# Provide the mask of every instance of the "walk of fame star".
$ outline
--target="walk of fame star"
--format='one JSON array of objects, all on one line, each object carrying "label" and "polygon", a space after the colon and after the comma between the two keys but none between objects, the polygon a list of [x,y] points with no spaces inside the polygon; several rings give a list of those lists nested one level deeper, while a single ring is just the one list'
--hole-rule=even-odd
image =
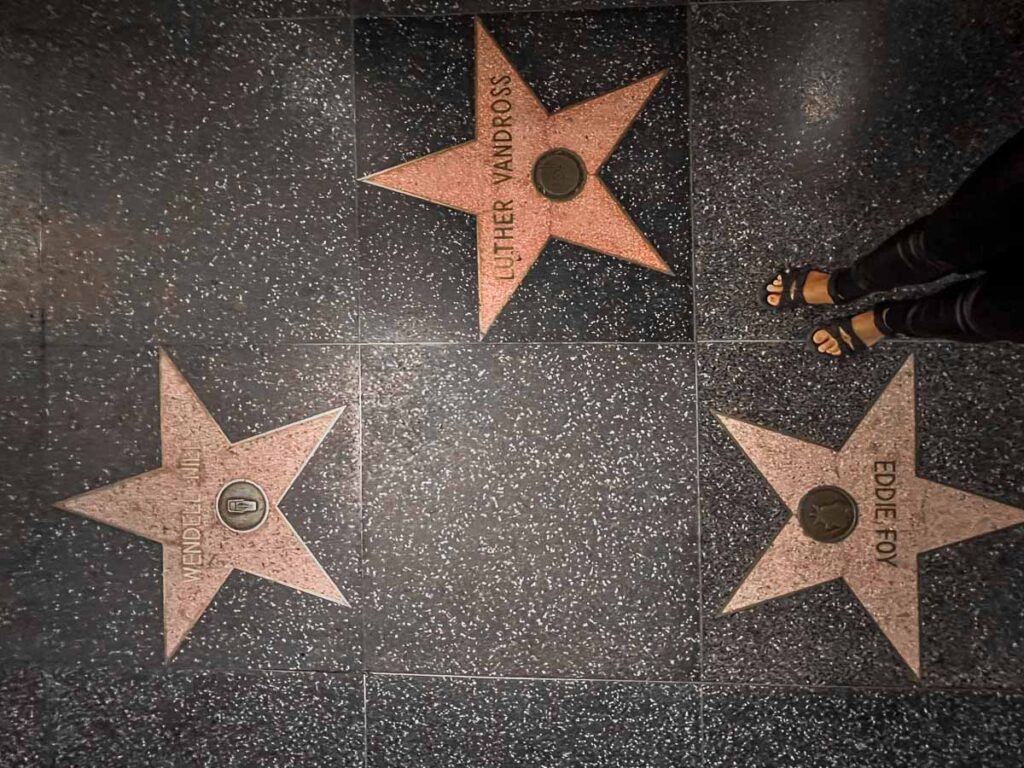
[{"label": "walk of fame star", "polygon": [[347,606],[347,601],[280,511],[278,504],[341,414],[338,409],[235,443],[230,442],[167,354],[160,351],[160,390],[161,468],[56,503],[59,508],[163,544],[163,585],[165,658],[170,661],[232,571],[241,570]]},{"label": "walk of fame star", "polygon": [[660,72],[625,87],[549,114],[478,19],[476,23],[476,139],[368,176],[366,182],[476,215],[477,225],[479,324],[481,336],[487,332],[550,240],[556,238],[671,275],[671,271],[597,174],[666,73]]},{"label": "walk of fame star", "polygon": [[[914,673],[920,677],[918,554],[1024,522],[1024,511],[916,476],[915,363],[909,358],[838,452],[716,413],[718,418],[793,514],[735,592],[723,612],[728,613],[837,579],[843,579]],[[831,544],[812,538],[800,521],[801,505],[811,491],[823,486],[841,489],[854,500],[859,511],[847,536]],[[833,507],[822,531],[839,520]]]}]

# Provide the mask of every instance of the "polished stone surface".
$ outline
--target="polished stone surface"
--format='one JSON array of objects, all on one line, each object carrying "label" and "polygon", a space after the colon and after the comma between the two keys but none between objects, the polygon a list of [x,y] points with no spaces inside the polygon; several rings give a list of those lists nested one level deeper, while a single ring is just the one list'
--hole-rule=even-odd
[{"label": "polished stone surface", "polygon": [[45,475],[39,471],[40,450],[45,432],[45,404],[43,351],[31,346],[0,345],[0,442],[0,645],[4,650],[2,662],[10,661],[12,648],[34,632],[34,618],[27,609],[19,588],[19,581],[27,571],[29,531],[32,527],[31,516],[38,508]]},{"label": "polished stone surface", "polygon": [[0,343],[14,341],[37,342],[41,339],[42,293],[40,243],[41,148],[39,141],[33,75],[39,65],[40,44],[30,37],[9,34],[0,27],[0,86],[4,107],[0,112]]},{"label": "polished stone surface", "polygon": [[[918,406],[920,424],[919,463],[921,475],[1021,507],[1024,503],[1021,467],[1024,463],[1024,447],[1019,436],[1024,433],[1024,350],[1005,345],[950,348],[929,345],[916,354],[922,378]],[[923,661],[933,683],[973,688],[1007,688],[1020,690],[1024,684],[1024,529],[1020,527],[928,555],[922,560],[923,572],[930,577],[922,582],[922,614]]]},{"label": "polished stone surface", "polygon": [[307,17],[346,16],[351,0],[164,0],[160,3],[149,0],[37,0],[6,0],[0,12],[0,28],[36,31],[69,30],[105,33],[111,29],[127,25],[158,24],[181,40],[187,40],[199,30],[231,20],[248,19],[273,19]]},{"label": "polished stone surface", "polygon": [[848,587],[917,677],[921,672],[918,558],[934,551],[1024,524],[1024,510],[917,476],[916,376],[913,354],[905,360],[837,451],[718,411],[716,417],[792,514],[734,591],[723,612],[731,613],[840,579]]},{"label": "polished stone surface", "polygon": [[[1013,507],[1024,507],[1024,352],[1014,347],[894,342],[836,366],[796,341],[824,311],[773,314],[759,306],[761,285],[782,261],[844,261],[941,200],[982,157],[1024,122],[1024,15],[1015,0],[797,0],[679,3],[657,0],[85,0],[0,2],[0,439],[0,766],[669,766],[1018,767],[1024,747],[1024,526],[1012,527],[919,556],[920,677],[916,677],[851,591],[837,580],[725,615],[723,609],[791,513],[714,414],[719,412],[838,451],[909,356],[914,355],[917,476]],[[602,171],[602,179],[676,274],[672,278],[567,244],[551,243],[480,343],[475,223],[470,215],[357,182],[358,178],[474,137],[474,14],[548,110],[563,108],[668,70]],[[343,406],[346,410],[282,502],[282,512],[353,609],[242,572],[230,575],[171,662],[164,662],[161,546],[54,508],[54,503],[161,466],[158,365],[162,346],[231,442]]]},{"label": "polished stone surface", "polygon": [[45,749],[44,714],[46,706],[42,675],[39,671],[20,668],[0,667],[0,746],[0,765],[9,766],[37,764]]},{"label": "polished stone surface", "polygon": [[158,365],[161,457],[160,467],[57,501],[54,507],[161,544],[165,661],[171,661],[218,592],[235,572],[246,573],[324,599],[348,610],[352,607],[281,511],[282,501],[339,420],[343,406],[237,441],[229,439],[166,351],[160,349]]},{"label": "polished stone surface", "polygon": [[366,183],[474,215],[477,229],[477,272],[480,335],[486,335],[551,240],[575,245],[671,276],[673,272],[599,176],[602,169],[668,73],[664,69],[614,90],[553,112],[544,107],[481,20],[474,21],[474,96],[476,120],[474,138],[371,174],[361,179]]},{"label": "polished stone surface", "polygon": [[0,380],[0,506],[6,512],[12,512],[30,503],[39,492],[36,462],[45,426],[44,411],[45,385],[43,349],[30,345],[0,344],[0,369],[5,373]]},{"label": "polished stone surface", "polygon": [[628,765],[655,768],[681,768],[698,765],[698,695],[694,685],[648,684],[590,681],[500,680],[464,678],[441,678],[373,675],[368,678],[367,696],[368,767],[375,768],[414,766],[470,766],[476,767],[567,765],[615,768]]},{"label": "polished stone surface", "polygon": [[[1024,356],[1012,347],[974,348],[953,345],[888,343],[853,366],[838,366],[809,354],[801,344],[702,344],[699,356],[701,403],[701,485],[704,618],[704,674],[706,680],[803,684],[912,685],[916,681],[850,590],[837,580],[729,615],[722,614],[733,593],[790,515],[782,502],[711,412],[720,410],[774,430],[838,450],[911,352],[917,361],[918,476],[1007,504],[1021,505],[1019,481],[1008,468],[1024,459],[1021,447],[1015,445],[1013,425],[1023,417],[1016,391]],[[1024,530],[1019,526],[923,555],[918,560],[920,580],[922,683],[1021,687],[1021,645],[1013,639],[1021,632],[1020,568],[1013,564]],[[988,399],[972,398],[970,426],[960,424],[932,400],[971,398],[972,390],[989,393]],[[951,372],[975,370],[966,391],[951,396]],[[946,477],[958,465],[969,464],[982,482],[976,484],[967,473]],[[985,452],[1003,455],[1004,469],[986,459]]]},{"label": "polished stone surface", "polygon": [[48,145],[44,183],[43,253],[48,281],[47,338],[62,343],[131,344],[174,341],[231,343],[332,342],[354,340],[357,330],[354,251],[350,25],[341,19],[239,23],[201,28],[182,43],[163,27],[119,26],[97,41],[68,33],[53,33],[48,38],[47,64],[38,74],[44,88],[44,139]]},{"label": "polished stone surface", "polygon": [[414,16],[452,14],[468,14],[539,11],[548,11],[638,7],[652,7],[682,4],[673,0],[352,0],[352,11],[354,15],[371,16]]},{"label": "polished stone surface", "polygon": [[703,692],[704,734],[702,764],[710,768],[740,766],[782,768],[806,768],[810,766],[842,766],[846,768],[887,768],[891,766],[983,766],[987,768],[1012,768],[1019,765],[1024,745],[1024,731],[1019,727],[1024,715],[1024,696],[986,693],[872,691],[852,689],[806,689],[730,686],[706,686]]},{"label": "polished stone surface", "polygon": [[693,355],[686,347],[650,345],[489,345],[375,347],[363,350],[363,453],[366,566],[370,589],[367,614],[368,662],[373,670],[469,674],[673,679],[692,680],[697,675],[698,631],[694,424],[692,411]]},{"label": "polished stone surface", "polygon": [[[18,624],[6,651],[15,658],[106,663],[129,659],[140,665],[162,664],[163,638],[160,546],[124,532],[47,507],[80,492],[136,475],[160,466],[155,350],[52,348],[47,353],[48,425],[44,465],[50,481],[25,527],[22,565],[14,580],[15,607],[29,618]],[[237,441],[336,407],[347,409],[283,500],[281,511],[345,595],[357,607],[360,593],[358,482],[358,352],[355,348],[310,346],[234,351],[183,346],[169,351],[229,439]],[[191,634],[174,663],[210,667],[350,669],[360,666],[361,636],[359,610],[341,609],[332,603],[247,574],[232,574]]]},{"label": "polished stone surface", "polygon": [[763,288],[784,264],[844,264],[945,200],[973,168],[1024,124],[1024,61],[1019,54],[1024,27],[1024,6],[1014,0],[906,0],[890,3],[865,0],[852,2],[779,2],[694,5],[692,12],[693,154],[698,337],[705,340],[793,338],[806,334],[812,311],[763,313]]},{"label": "polished stone surface", "polygon": [[100,669],[59,670],[47,676],[48,726],[48,750],[56,765],[142,765],[175,768],[182,766],[279,766],[283,768],[316,765],[358,768],[363,765],[362,675],[300,672],[267,673],[170,670],[141,671]]},{"label": "polished stone surface", "polygon": [[[639,12],[617,11],[583,14],[523,14],[483,17],[484,24],[546,109],[553,111],[619,88],[664,69],[669,71],[611,157],[600,176],[675,274],[672,278],[613,258],[562,242],[551,242],[486,336],[488,341],[533,340],[607,340],[686,341],[692,337],[689,245],[687,127],[677,116],[686,113],[685,13],[679,9],[656,9]],[[373,173],[473,138],[472,17],[361,19],[356,22],[357,155],[360,175]],[[452,341],[476,339],[476,231],[471,217],[459,212],[433,209],[433,204],[362,185],[359,190],[362,339],[372,341]],[[603,228],[604,215],[591,223],[595,231]],[[396,219],[408,223],[400,230],[393,227]]]}]

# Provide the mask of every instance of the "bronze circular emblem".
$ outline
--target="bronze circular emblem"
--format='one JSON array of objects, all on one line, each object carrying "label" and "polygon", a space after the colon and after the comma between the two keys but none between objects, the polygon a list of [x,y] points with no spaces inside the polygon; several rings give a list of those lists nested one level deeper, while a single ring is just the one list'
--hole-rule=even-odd
[{"label": "bronze circular emblem", "polygon": [[582,159],[568,149],[559,148],[548,151],[538,158],[533,168],[533,181],[539,192],[550,199],[557,201],[565,201],[574,198],[582,189],[586,180],[586,170]]},{"label": "bronze circular emblem", "polygon": [[798,514],[800,524],[805,534],[814,540],[825,543],[836,543],[846,538],[855,529],[858,519],[858,508],[853,498],[843,489],[833,486],[819,486],[806,493],[799,503]]},{"label": "bronze circular emblem", "polygon": [[235,480],[224,486],[217,498],[217,513],[222,523],[233,531],[246,532],[255,530],[267,519],[269,506],[266,495],[260,486],[248,480]]}]

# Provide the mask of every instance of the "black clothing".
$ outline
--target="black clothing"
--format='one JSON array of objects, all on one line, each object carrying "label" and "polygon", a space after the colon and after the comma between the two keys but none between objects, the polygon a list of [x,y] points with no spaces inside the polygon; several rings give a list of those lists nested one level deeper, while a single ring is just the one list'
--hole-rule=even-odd
[{"label": "black clothing", "polygon": [[930,296],[884,303],[886,332],[921,337],[938,337],[974,342],[1004,340],[1024,342],[1024,130],[1009,140],[970,175],[951,198],[936,211],[906,227],[870,253],[859,258],[850,268],[837,271],[834,277],[835,290],[846,301],[874,292],[929,282],[951,274],[985,274],[953,284]]}]

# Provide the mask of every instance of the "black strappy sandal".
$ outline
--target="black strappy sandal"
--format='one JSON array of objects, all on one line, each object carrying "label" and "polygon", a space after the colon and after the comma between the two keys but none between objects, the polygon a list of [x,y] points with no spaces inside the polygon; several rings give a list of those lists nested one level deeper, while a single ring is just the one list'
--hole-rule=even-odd
[{"label": "black strappy sandal", "polygon": [[[852,323],[853,318],[848,316],[834,321],[826,325],[815,327],[808,335],[807,342],[815,353],[828,358],[843,359],[851,357],[872,348],[863,342],[854,330]],[[814,337],[819,331],[824,331],[838,342],[839,354],[835,355],[820,351]],[[886,305],[880,304],[873,307],[874,323],[884,339],[893,334],[885,321],[885,315]]]},{"label": "black strappy sandal", "polygon": [[[818,267],[804,266],[794,268],[787,268],[779,270],[772,279],[782,277],[782,291],[778,294],[774,294],[766,289],[764,299],[766,304],[775,309],[788,309],[801,306],[830,306],[826,304],[811,304],[804,299],[804,287],[811,271],[827,271]],[[840,296],[835,288],[837,270],[828,271],[829,277],[827,291],[834,304],[846,303],[846,299]],[[773,306],[766,301],[770,295],[779,295],[779,303]]]}]

